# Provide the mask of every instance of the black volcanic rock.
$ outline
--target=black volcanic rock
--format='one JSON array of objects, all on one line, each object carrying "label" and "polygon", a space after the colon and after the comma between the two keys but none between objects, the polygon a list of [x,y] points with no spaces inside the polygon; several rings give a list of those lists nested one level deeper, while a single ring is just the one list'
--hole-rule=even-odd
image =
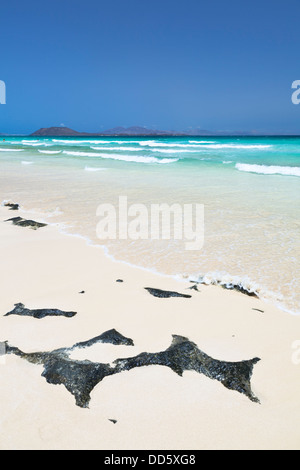
[{"label": "black volcanic rock", "polygon": [[9,208],[9,210],[14,210],[12,211],[19,210],[19,204],[11,203],[5,203],[4,206]]},{"label": "black volcanic rock", "polygon": [[191,298],[192,296],[188,294],[183,294],[176,292],[172,291],[168,291],[154,288],[146,287],[144,288],[152,295],[156,297],[162,298],[179,297],[187,298]]},{"label": "black volcanic rock", "polygon": [[198,292],[200,292],[198,288],[198,285],[196,284],[193,285],[188,288],[190,290],[194,290]]},{"label": "black volcanic rock", "polygon": [[114,374],[114,370],[107,364],[94,363],[86,360],[85,361],[71,360],[64,349],[57,350],[50,352],[43,352],[25,353],[16,347],[6,344],[6,354],[13,354],[22,358],[33,364],[43,365],[44,369],[42,375],[49,384],[63,384],[70,393],[75,397],[76,405],[83,408],[87,408],[90,400],[90,394],[94,387],[105,377]]},{"label": "black volcanic rock", "polygon": [[253,367],[261,359],[257,358],[249,360],[237,362],[230,362],[215,360],[200,350],[195,343],[191,342],[188,338],[176,335],[173,335],[173,340],[169,348],[164,351],[157,353],[142,353],[132,358],[118,359],[114,361],[117,369],[124,370],[131,370],[132,368],[151,365],[162,365],[170,368],[181,377],[184,371],[193,370],[206,376],[211,379],[220,381],[226,388],[237,391],[245,395],[252,401],[259,402],[258,398],[251,392],[250,380],[252,375]]},{"label": "black volcanic rock", "polygon": [[230,290],[236,290],[236,291],[246,295],[249,296],[258,298],[258,295],[253,291],[249,291],[242,286],[238,284],[232,284],[228,285],[221,285],[222,288]]},{"label": "black volcanic rock", "polygon": [[[253,290],[247,290],[242,284],[238,283],[227,283],[217,280],[215,280],[211,282],[212,285],[216,285],[228,290],[234,290],[243,294],[253,297],[258,298],[258,294]],[[198,283],[207,285],[203,277],[198,281]]]},{"label": "black volcanic rock", "polygon": [[82,348],[89,347],[100,342],[101,343],[109,343],[115,345],[126,345],[133,346],[134,344],[132,339],[130,338],[125,337],[117,331],[114,329],[112,329],[105,332],[98,336],[86,341],[77,343],[72,346],[72,349],[77,347]]},{"label": "black volcanic rock", "polygon": [[38,229],[39,228],[47,226],[47,224],[38,222],[31,220],[24,219],[20,217],[13,217],[15,218],[11,218],[4,221],[7,222],[11,222],[15,225],[23,227],[29,227],[34,230]]},{"label": "black volcanic rock", "polygon": [[225,387],[245,395],[253,402],[259,402],[258,398],[252,392],[250,382],[254,365],[261,359],[257,358],[238,362],[227,362],[214,359],[198,349],[197,345],[186,338],[181,336],[173,335],[173,340],[170,346],[164,351],[156,353],[142,353],[137,356],[115,360],[112,365],[101,363],[96,363],[85,360],[73,360],[67,355],[73,348],[63,348],[48,352],[41,352],[25,353],[18,348],[5,343],[5,353],[18,356],[34,364],[43,365],[44,369],[42,375],[49,384],[63,384],[70,393],[75,397],[76,405],[83,408],[88,407],[90,400],[90,394],[94,387],[106,377],[138,367],[158,365],[168,367],[181,377],[186,370],[195,371],[221,383]]},{"label": "black volcanic rock", "polygon": [[40,319],[44,318],[48,316],[62,316],[70,318],[76,315],[76,312],[70,312],[62,311],[58,309],[34,309],[32,310],[27,308],[21,303],[17,303],[16,305],[15,303],[15,308],[11,311],[5,314],[4,316],[14,315],[27,316],[31,316],[35,318]]}]

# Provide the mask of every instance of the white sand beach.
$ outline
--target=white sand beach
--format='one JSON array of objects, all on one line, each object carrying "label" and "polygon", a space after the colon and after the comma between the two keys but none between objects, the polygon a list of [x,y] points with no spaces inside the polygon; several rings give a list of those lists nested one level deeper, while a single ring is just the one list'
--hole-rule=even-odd
[{"label": "white sand beach", "polygon": [[[224,387],[221,383],[195,371],[185,371],[181,377],[168,367],[153,365],[139,367],[106,377],[93,388],[88,408],[76,406],[74,396],[61,384],[49,384],[43,376],[43,365],[34,364],[14,354],[0,356],[0,449],[7,449],[295,449],[299,448],[300,431],[299,378],[300,366],[293,361],[293,343],[300,338],[300,319],[256,298],[214,286],[198,285],[199,291],[187,289],[193,284],[113,261],[98,247],[88,246],[83,239],[62,234],[55,225],[34,230],[4,222],[7,218],[18,216],[39,221],[37,215],[13,211],[0,207],[0,283],[1,287],[0,340],[27,353],[51,351],[93,338],[112,328],[134,341],[134,346],[99,344],[72,351],[70,358],[110,364],[116,359],[136,356],[142,352],[160,352],[171,346],[172,335],[184,336],[197,345],[199,349],[215,359],[233,362],[261,358],[253,369],[251,388],[259,403],[254,402],[242,393]],[[5,316],[18,302],[30,309],[54,308],[77,313],[72,318],[60,317],[37,318],[15,315]],[[191,298],[155,298],[144,287],[149,287],[189,294]]]}]

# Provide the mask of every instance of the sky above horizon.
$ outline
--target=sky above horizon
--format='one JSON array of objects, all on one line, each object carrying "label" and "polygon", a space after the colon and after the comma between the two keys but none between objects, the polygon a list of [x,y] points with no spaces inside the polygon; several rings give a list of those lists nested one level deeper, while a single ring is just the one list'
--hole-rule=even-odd
[{"label": "sky above horizon", "polygon": [[67,0],[37,1],[5,0],[1,5],[1,26],[0,30],[1,52],[0,80],[6,83],[6,105],[0,105],[0,133],[28,134],[42,127],[59,126],[63,125],[79,131],[100,132],[115,126],[144,126],[149,128],[180,131],[198,128],[214,131],[250,131],[287,133],[300,133],[300,106],[292,103],[292,82],[300,79],[299,60],[300,30],[299,26],[300,0],[254,0],[250,1],[226,0],[155,0],[149,1],[125,0]]}]

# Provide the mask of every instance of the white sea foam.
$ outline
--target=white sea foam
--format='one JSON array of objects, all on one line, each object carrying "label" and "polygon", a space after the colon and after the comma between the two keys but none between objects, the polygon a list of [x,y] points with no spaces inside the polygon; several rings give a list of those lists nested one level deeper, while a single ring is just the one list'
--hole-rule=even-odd
[{"label": "white sea foam", "polygon": [[252,149],[265,149],[270,148],[273,146],[271,145],[261,145],[259,144],[255,145],[251,145],[231,144],[211,144],[207,145],[202,144],[198,146],[199,148],[216,149],[228,149],[226,148],[233,149],[247,149],[245,150]]},{"label": "white sea foam", "polygon": [[46,212],[45,215],[45,216],[50,218],[53,217],[61,215],[65,214],[64,213],[59,207],[56,207],[56,209],[50,212]]},{"label": "white sea foam", "polygon": [[235,276],[228,273],[222,272],[210,272],[203,275],[199,275],[198,277],[191,276],[190,280],[204,284],[209,285],[219,285],[225,288],[230,289],[240,289],[245,291],[249,294],[254,294],[261,298],[268,299],[275,301],[282,301],[284,297],[280,294],[266,289],[264,287],[253,281],[247,276]]},{"label": "white sea foam", "polygon": [[146,146],[157,143],[154,141],[156,140],[151,140],[145,141],[147,140],[141,140],[143,141],[139,140],[141,141],[136,141],[136,143],[138,143],[140,145],[148,145]]},{"label": "white sea foam", "polygon": [[[185,144],[179,143],[168,143],[152,141],[139,141],[139,145],[143,146],[156,147],[162,147],[162,148],[166,147],[189,148],[195,148],[200,150],[203,149],[224,149],[228,148],[233,149],[262,149],[271,148],[273,145],[269,145],[255,144],[256,145],[248,144],[240,144],[230,143],[218,144],[212,141],[212,142],[205,141],[194,143]],[[194,141],[188,141],[191,142],[196,142]]]},{"label": "white sea foam", "polygon": [[139,140],[124,140],[114,139],[116,140],[102,141],[94,141],[94,143],[104,143],[121,144],[143,144],[143,141]]},{"label": "white sea foam", "polygon": [[61,152],[61,150],[57,151],[43,150],[38,149],[38,152],[45,154],[50,154],[48,155],[53,154],[53,155],[56,154],[60,154]]},{"label": "white sea foam", "polygon": [[24,165],[30,165],[34,163],[31,161],[22,161],[21,163]]},{"label": "white sea foam", "polygon": [[38,146],[42,146],[45,144],[43,143],[32,143],[22,142],[22,145],[29,146],[34,146],[32,147]]},{"label": "white sea foam", "polygon": [[234,162],[232,161],[224,161],[221,163],[225,164],[229,164]]},{"label": "white sea foam", "polygon": [[112,140],[94,140],[82,139],[72,140],[56,139],[52,139],[52,142],[66,144],[86,144],[84,143],[91,144],[112,144],[110,143],[117,144],[135,143],[139,143],[142,141],[131,141],[125,140],[127,141],[122,140],[122,141],[116,139]]},{"label": "white sea foam", "polygon": [[106,170],[106,168],[102,168],[90,167],[86,166],[85,169],[85,171],[94,172],[96,172]]},{"label": "white sea foam", "polygon": [[178,150],[172,149],[156,148],[126,147],[97,147],[91,146],[90,148],[95,150],[104,151],[108,150],[109,151],[116,151],[114,150],[121,151],[133,151],[137,152],[146,151],[150,152],[169,153],[195,153],[198,151],[196,150],[190,150],[176,149]]},{"label": "white sea foam", "polygon": [[130,162],[143,163],[154,163],[163,164],[170,163],[178,161],[178,159],[164,158],[166,159],[160,159],[153,157],[136,157],[128,155],[114,154],[93,153],[91,152],[69,151],[63,151],[63,153],[69,155],[73,156],[92,157],[99,157],[105,159],[111,159]]},{"label": "white sea foam", "polygon": [[275,175],[296,176],[300,176],[300,167],[278,166],[273,165],[269,166],[265,165],[250,164],[238,163],[234,166],[240,171],[249,172],[260,174],[271,175]]},{"label": "white sea foam", "polygon": [[189,140],[188,142],[192,144],[212,144],[217,142],[215,141],[197,141]]},{"label": "white sea foam", "polygon": [[101,157],[102,155],[102,154],[94,152],[90,152],[74,151],[69,150],[71,151],[64,150],[62,153],[67,155],[74,156],[91,157]]},{"label": "white sea foam", "polygon": [[171,143],[166,143],[150,141],[147,141],[143,142],[139,142],[139,145],[143,146],[158,147],[163,147],[161,148],[168,147],[187,148],[198,148],[199,146],[200,145],[189,144]]},{"label": "white sea foam", "polygon": [[144,149],[152,152],[167,153],[199,153],[198,150],[180,149],[173,149],[155,148],[152,148],[148,149]]},{"label": "white sea foam", "polygon": [[90,148],[92,149],[101,151],[106,150],[112,151],[113,150],[117,150],[124,151],[122,150],[129,151],[141,151],[141,149],[136,147],[123,147],[119,146],[115,147],[97,147],[91,146]]},{"label": "white sea foam", "polygon": [[0,148],[0,151],[9,152],[7,151],[12,152],[20,152],[25,150],[23,149],[8,149]]},{"label": "white sea foam", "polygon": [[[79,140],[70,140],[56,139],[52,139],[52,142],[59,143],[65,144],[64,143],[70,144],[74,143],[77,144],[83,142]],[[87,142],[89,141],[84,141]]]}]

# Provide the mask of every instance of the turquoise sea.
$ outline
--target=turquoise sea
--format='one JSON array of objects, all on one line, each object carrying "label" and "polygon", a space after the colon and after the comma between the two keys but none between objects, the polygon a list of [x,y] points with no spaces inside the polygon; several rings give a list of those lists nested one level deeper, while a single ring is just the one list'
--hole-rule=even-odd
[{"label": "turquoise sea", "polygon": [[[82,137],[0,137],[0,197],[5,201],[19,202],[24,210],[34,210],[50,223],[56,223],[66,232],[83,236],[92,243],[104,245],[111,257],[171,275],[189,277],[206,283],[239,284],[292,313],[300,313],[300,138],[296,137]],[[117,206],[119,196],[127,196],[129,204],[143,204],[149,207],[152,203],[204,204],[204,247],[199,251],[186,251],[182,240],[98,240],[96,232],[98,219],[96,212],[99,204],[108,203]]]}]

